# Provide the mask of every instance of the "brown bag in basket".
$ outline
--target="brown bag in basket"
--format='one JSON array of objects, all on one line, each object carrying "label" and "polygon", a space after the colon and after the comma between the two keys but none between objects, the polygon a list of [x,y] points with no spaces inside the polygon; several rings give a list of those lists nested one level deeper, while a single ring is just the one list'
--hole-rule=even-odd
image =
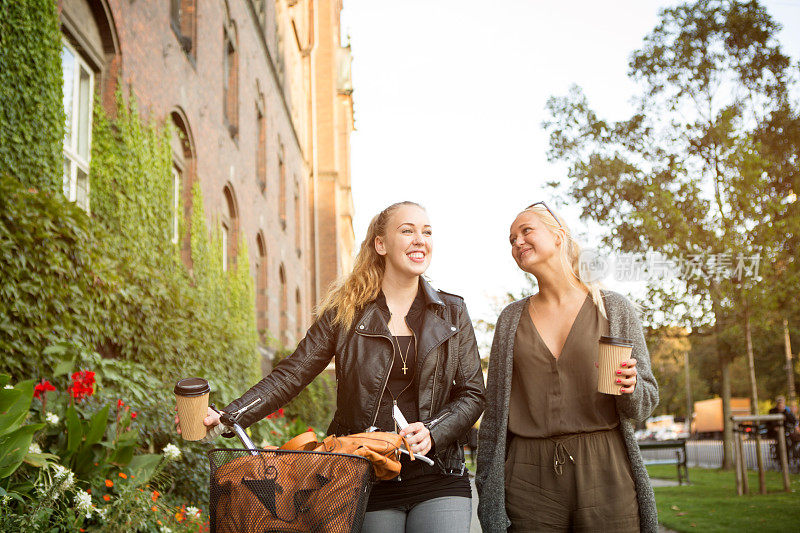
[{"label": "brown bag in basket", "polygon": [[[214,510],[214,530],[219,533],[280,532],[317,531],[322,532],[344,532],[357,531],[361,524],[368,494],[369,474],[364,470],[361,462],[352,458],[331,456],[325,453],[271,453],[271,448],[258,454],[239,457],[217,468],[213,475],[212,492],[216,492]],[[286,443],[281,449],[356,455],[370,460],[376,479],[392,479],[400,473],[399,446],[408,445],[404,438],[396,434],[376,432],[351,435],[346,437],[328,437],[319,444],[313,432],[306,432]]]}]

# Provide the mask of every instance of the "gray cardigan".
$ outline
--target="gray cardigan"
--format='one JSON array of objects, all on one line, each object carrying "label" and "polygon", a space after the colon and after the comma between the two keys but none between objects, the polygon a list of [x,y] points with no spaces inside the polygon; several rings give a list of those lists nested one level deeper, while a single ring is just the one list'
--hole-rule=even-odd
[{"label": "gray cardigan", "polygon": [[[513,362],[514,339],[521,314],[526,307],[527,298],[511,303],[501,313],[496,324],[489,364],[486,393],[486,409],[480,425],[477,459],[476,485],[479,497],[478,514],[483,532],[505,532],[510,523],[505,510],[505,493],[504,464],[506,455],[508,414]],[[634,342],[632,357],[637,360],[637,383],[633,393],[615,397],[623,435],[631,465],[635,483],[639,508],[641,532],[656,532],[658,523],[654,494],[634,434],[634,421],[647,419],[658,403],[658,387],[651,370],[650,360],[640,319],[632,303],[619,293],[603,290],[602,294],[609,322],[610,335],[629,339]]]}]

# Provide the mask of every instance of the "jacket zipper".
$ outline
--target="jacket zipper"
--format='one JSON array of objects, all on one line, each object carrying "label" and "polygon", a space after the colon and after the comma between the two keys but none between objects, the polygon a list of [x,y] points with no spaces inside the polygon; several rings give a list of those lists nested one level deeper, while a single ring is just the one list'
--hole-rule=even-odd
[{"label": "jacket zipper", "polygon": [[229,414],[236,422],[239,419],[241,414],[242,414],[254,406],[262,401],[260,397],[257,398],[244,407],[241,408]]},{"label": "jacket zipper", "polygon": [[451,414],[451,411],[447,411],[439,417],[436,418],[428,423],[428,428],[429,430],[440,423],[445,419]]},{"label": "jacket zipper", "polygon": [[[382,387],[380,393],[371,425],[374,429],[376,423],[381,401],[393,366],[394,360],[394,344],[393,347],[393,351],[389,369],[385,376],[384,382]],[[382,338],[386,339],[392,342],[391,339],[381,335],[373,335],[361,332],[356,332],[360,335],[369,337]]]}]

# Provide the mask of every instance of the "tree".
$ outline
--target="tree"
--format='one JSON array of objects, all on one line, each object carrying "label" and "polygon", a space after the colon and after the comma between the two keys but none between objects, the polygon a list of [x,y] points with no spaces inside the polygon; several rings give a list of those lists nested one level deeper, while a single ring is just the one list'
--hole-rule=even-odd
[{"label": "tree", "polygon": [[[776,155],[765,150],[770,124],[780,123],[793,108],[789,93],[795,69],[777,41],[779,26],[758,2],[702,0],[661,10],[659,24],[646,36],[642,47],[631,55],[629,75],[638,82],[642,91],[635,97],[636,111],[629,119],[611,123],[598,117],[580,89],[574,86],[566,96],[549,98],[547,105],[551,117],[543,124],[550,134],[549,159],[567,162],[571,184],[566,193],[582,207],[582,218],[602,219],[613,228],[603,244],[616,251],[643,253],[657,251],[680,261],[681,275],[678,279],[650,282],[646,304],[649,319],[713,332],[726,421],[724,468],[731,468],[732,429],[730,425],[731,365],[734,355],[744,351],[740,302],[746,297],[752,317],[763,317],[775,304],[771,294],[774,268],[758,282],[755,270],[737,272],[736,266],[753,267],[752,256],[766,258],[787,257],[774,229],[777,224],[789,224],[797,235],[797,219],[788,214],[794,204],[786,204],[776,191],[785,189],[787,165],[775,164]],[[797,264],[787,260],[783,268],[797,272]]]}]

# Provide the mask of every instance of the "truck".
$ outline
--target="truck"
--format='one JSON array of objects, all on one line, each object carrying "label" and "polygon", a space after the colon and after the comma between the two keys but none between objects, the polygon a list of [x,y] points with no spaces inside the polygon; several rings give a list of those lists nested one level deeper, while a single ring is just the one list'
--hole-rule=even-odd
[{"label": "truck", "polygon": [[[723,411],[722,400],[719,396],[706,400],[698,401],[694,403],[694,410],[691,428],[691,433],[693,438],[721,438],[723,430]],[[731,415],[736,416],[751,414],[750,408],[751,402],[749,398],[731,398]]]}]

